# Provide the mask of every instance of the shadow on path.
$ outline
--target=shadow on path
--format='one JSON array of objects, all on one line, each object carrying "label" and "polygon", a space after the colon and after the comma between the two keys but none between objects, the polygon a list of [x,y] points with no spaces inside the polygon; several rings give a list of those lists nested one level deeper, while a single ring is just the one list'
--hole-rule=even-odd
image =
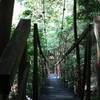
[{"label": "shadow on path", "polygon": [[41,94],[40,95],[39,100],[80,100],[78,98],[74,96],[74,94],[64,87],[61,81],[56,75],[52,74],[48,75],[47,83],[44,89],[41,90]]}]

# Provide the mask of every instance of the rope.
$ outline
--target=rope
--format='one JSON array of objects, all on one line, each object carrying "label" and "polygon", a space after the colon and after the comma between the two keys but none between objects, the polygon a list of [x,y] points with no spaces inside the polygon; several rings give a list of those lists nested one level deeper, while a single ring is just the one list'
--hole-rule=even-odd
[{"label": "rope", "polygon": [[[46,43],[46,47],[47,49],[47,45],[46,32],[46,25],[45,12],[45,0],[43,0],[43,13],[42,11],[43,15],[43,24],[44,22],[43,28],[43,32],[45,36]],[[46,51],[46,53],[47,53],[47,52]]]},{"label": "rope", "polygon": [[[42,14],[43,12],[43,17],[44,29],[43,28],[45,34],[46,32],[46,30],[45,25],[46,27],[45,22],[45,1],[43,0],[43,10]],[[46,34],[45,35],[46,37]]]},{"label": "rope", "polygon": [[[61,28],[61,32],[62,34],[64,23],[65,9],[66,11],[65,6],[66,0],[64,0],[63,7],[63,12],[62,19]],[[60,35],[59,33],[59,48],[61,46],[61,42]],[[60,58],[61,53],[61,51],[59,56]]]},{"label": "rope", "polygon": [[61,30],[63,30],[64,21],[65,11],[66,10],[65,7],[66,0],[64,0],[63,11],[62,22]]}]

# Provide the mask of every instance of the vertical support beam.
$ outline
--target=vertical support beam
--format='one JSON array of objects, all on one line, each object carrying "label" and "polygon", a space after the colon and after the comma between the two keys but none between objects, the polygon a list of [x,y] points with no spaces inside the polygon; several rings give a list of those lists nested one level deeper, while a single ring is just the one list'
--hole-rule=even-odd
[{"label": "vertical support beam", "polygon": [[37,36],[38,32],[38,28],[37,24],[34,24],[34,42],[33,40],[34,46],[34,62],[33,75],[33,83],[32,81],[33,89],[33,100],[38,100],[38,50],[37,46],[38,46]]},{"label": "vertical support beam", "polygon": [[28,35],[30,31],[30,20],[22,19],[18,25],[11,40],[8,43],[4,51],[3,52],[2,56],[0,58],[0,94],[4,99],[2,100],[6,100],[10,91],[11,84],[13,81],[15,75],[17,71],[17,69],[20,63],[21,58],[23,54],[24,48],[26,44],[25,44],[27,40]]},{"label": "vertical support beam", "polygon": [[87,75],[86,80],[87,89],[86,92],[86,99],[84,100],[91,100],[91,90],[90,92],[91,88],[91,47],[92,43],[91,45],[92,42],[90,32],[87,36],[87,70],[86,77]]},{"label": "vertical support beam", "polygon": [[27,51],[25,50],[28,48],[25,48],[24,53],[22,58],[20,68],[19,66],[18,79],[18,100],[25,100],[26,98],[26,91],[27,83],[29,68],[28,66],[29,64],[26,59],[26,55]]},{"label": "vertical support beam", "polygon": [[87,39],[86,37],[85,43],[85,47],[84,60],[84,64],[83,73],[82,77],[83,75],[82,80],[82,100],[84,100],[85,88],[86,81],[86,77],[87,65],[87,50],[88,48],[87,43]]},{"label": "vertical support beam", "polygon": [[0,57],[2,53],[8,41],[9,41],[11,28],[12,20],[13,12],[14,4],[14,0],[0,0]]},{"label": "vertical support beam", "polygon": [[[80,51],[79,46],[80,45],[76,46],[76,58],[77,60],[76,59],[77,63],[78,77],[78,81],[77,79],[78,85],[78,90],[77,88],[78,92],[80,98],[81,96],[81,75],[80,62]],[[77,30],[77,0],[74,0],[73,14],[74,16],[73,20],[74,24],[74,35],[75,41],[76,43],[78,39]]]}]

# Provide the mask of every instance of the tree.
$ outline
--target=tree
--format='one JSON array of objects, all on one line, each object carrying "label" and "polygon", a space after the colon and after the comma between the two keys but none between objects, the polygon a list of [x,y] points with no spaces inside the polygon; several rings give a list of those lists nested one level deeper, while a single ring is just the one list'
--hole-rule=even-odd
[{"label": "tree", "polygon": [[98,88],[98,99],[100,99],[100,16],[96,16],[98,17],[95,17],[94,22],[94,33],[96,38],[97,50],[97,63],[96,68],[97,74]]},{"label": "tree", "polygon": [[[78,45],[76,48],[76,60],[77,58],[76,62],[77,60],[77,65],[76,66],[78,71],[77,75],[78,73],[78,81],[77,79],[78,83],[77,92],[78,92],[80,99],[81,97],[81,93],[82,95],[81,90],[81,74],[80,61],[80,50]],[[78,38],[77,31],[77,0],[74,0],[74,5],[73,12],[74,16],[73,14],[74,18],[73,20],[74,26],[74,34],[75,42],[76,42]]]}]

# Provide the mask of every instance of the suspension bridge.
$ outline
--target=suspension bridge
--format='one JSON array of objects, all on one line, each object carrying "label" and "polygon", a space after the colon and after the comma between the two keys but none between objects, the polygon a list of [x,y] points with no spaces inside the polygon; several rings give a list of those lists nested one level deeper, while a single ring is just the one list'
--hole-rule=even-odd
[{"label": "suspension bridge", "polygon": [[[33,35],[33,49],[34,47],[33,54],[33,70],[32,83],[31,81],[32,87],[32,100],[85,100],[90,100],[91,96],[91,87],[90,83],[91,79],[91,59],[92,45],[93,45],[92,41],[92,37],[95,36],[95,42],[97,45],[97,67],[96,65],[97,71],[97,75],[99,76],[100,56],[100,51],[99,34],[100,30],[99,27],[100,17],[96,17],[96,19],[94,19],[94,24],[91,24],[87,25],[85,30],[83,30],[83,31],[79,37],[77,36],[76,9],[76,4],[75,2],[74,9],[74,35],[75,41],[68,49],[58,61],[54,65],[55,67],[52,74],[51,72],[48,57],[45,55],[42,49],[41,42],[39,36],[39,31],[38,24],[36,23],[34,24]],[[31,21],[30,19],[21,19],[12,36],[10,40],[9,35],[11,28],[12,16],[13,12],[14,0],[6,1],[8,0],[2,0],[0,4],[0,100],[8,100],[10,92],[14,82],[14,80],[17,74],[18,83],[17,92],[17,96],[15,100],[26,100],[26,88],[28,79],[29,69],[29,63],[26,58],[27,54],[27,40],[30,33]],[[74,81],[72,88],[68,88],[69,83],[65,76],[68,74],[66,70],[67,69],[61,70],[61,64],[65,61],[67,56],[72,53],[75,49],[76,53],[76,59],[77,63],[76,68],[76,74],[77,78]],[[79,46],[82,41],[86,41],[84,43],[85,46],[84,51],[84,58],[83,71],[81,74],[80,58],[79,54],[80,46]],[[42,79],[42,85],[40,90],[39,86],[39,77],[40,69],[39,64],[43,65],[41,77]],[[61,29],[63,29],[63,25],[65,8],[65,0],[64,1],[63,14],[62,18],[62,22]],[[45,8],[43,5],[44,22],[44,26],[45,26]],[[7,9],[9,9],[7,14],[5,13]],[[97,78],[99,84],[100,77]],[[100,89],[98,84],[98,94]],[[46,33],[46,29],[44,28],[44,32]],[[41,56],[41,64],[40,61],[39,56],[40,58]],[[86,90],[85,86],[87,86]],[[95,31],[92,30],[94,29]]]}]

